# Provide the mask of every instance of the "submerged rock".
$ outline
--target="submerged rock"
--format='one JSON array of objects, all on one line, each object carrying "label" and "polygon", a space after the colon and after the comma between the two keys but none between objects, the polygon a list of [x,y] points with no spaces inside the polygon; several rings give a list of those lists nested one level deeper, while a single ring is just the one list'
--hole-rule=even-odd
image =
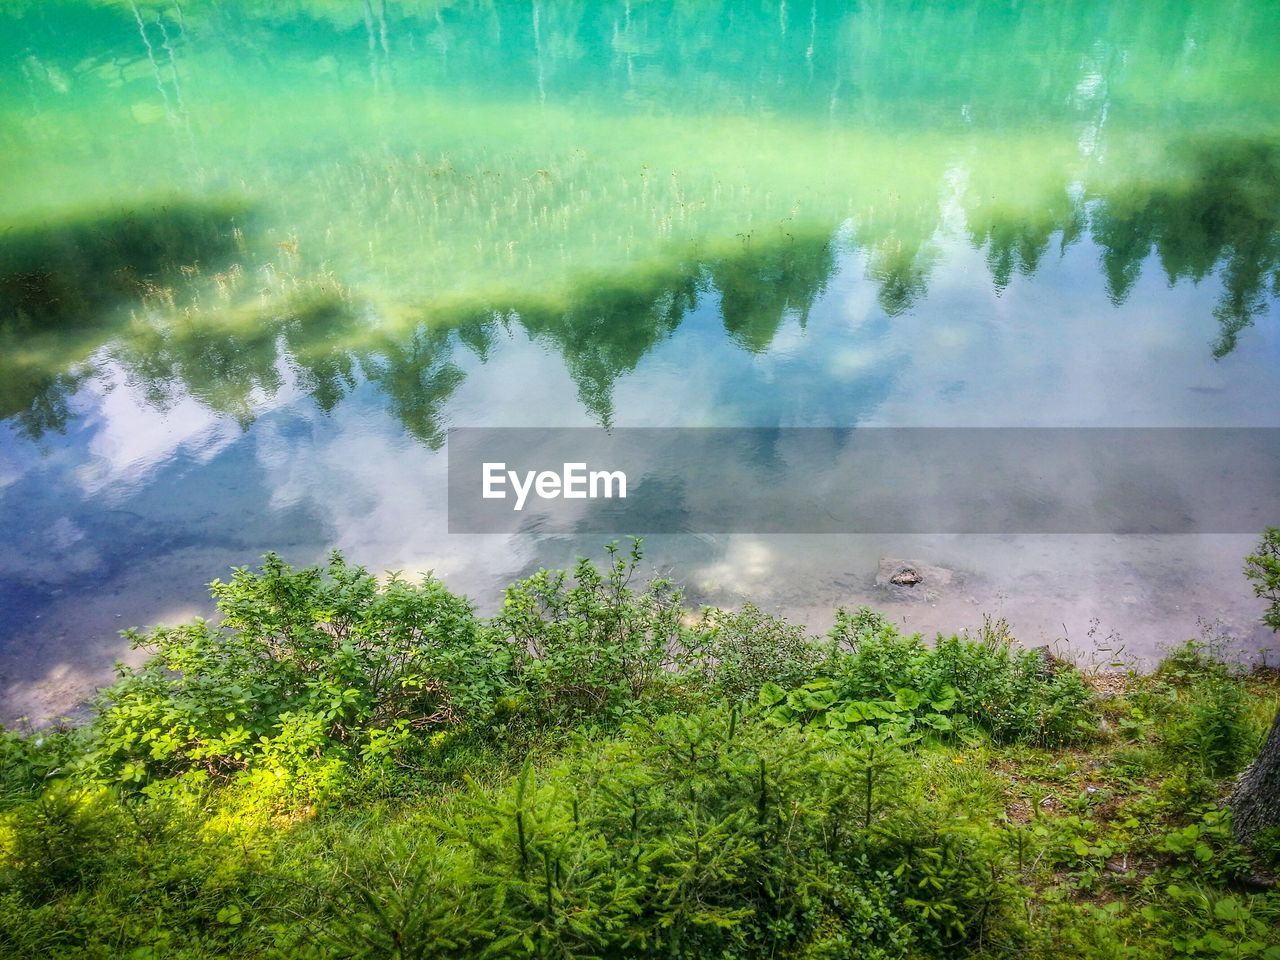
[{"label": "submerged rock", "polygon": [[903,601],[931,601],[937,599],[940,591],[953,581],[953,572],[945,568],[903,559],[882,558],[875,580],[875,586],[888,594],[891,599]]},{"label": "submerged rock", "polygon": [[913,567],[905,566],[889,577],[889,582],[896,585],[903,586],[914,586],[923,580],[919,573]]}]

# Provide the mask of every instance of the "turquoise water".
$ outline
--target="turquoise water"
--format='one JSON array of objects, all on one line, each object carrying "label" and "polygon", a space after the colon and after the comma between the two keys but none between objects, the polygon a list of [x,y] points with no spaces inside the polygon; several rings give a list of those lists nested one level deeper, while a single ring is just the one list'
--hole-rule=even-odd
[{"label": "turquoise water", "polygon": [[[124,651],[116,630],[204,612],[203,582],[272,548],[307,563],[336,545],[373,569],[435,570],[486,605],[512,575],[599,549],[598,537],[449,537],[445,522],[445,433],[450,426],[1280,426],[1280,342],[1274,304],[1280,282],[1280,4],[1260,3],[770,3],[18,2],[0,2],[0,607],[0,685],[7,715],[45,716],[73,705]],[[1026,643],[1063,640],[1088,656],[1147,656],[1213,622],[1245,656],[1276,642],[1254,624],[1259,608],[1238,571],[1249,537],[679,536],[652,538],[649,559],[702,602],[733,603],[745,595],[821,629],[836,603],[876,602],[915,630],[954,629],[1003,613]],[[872,580],[883,557],[908,557],[953,571],[953,585],[930,602],[902,605],[877,592]]]}]

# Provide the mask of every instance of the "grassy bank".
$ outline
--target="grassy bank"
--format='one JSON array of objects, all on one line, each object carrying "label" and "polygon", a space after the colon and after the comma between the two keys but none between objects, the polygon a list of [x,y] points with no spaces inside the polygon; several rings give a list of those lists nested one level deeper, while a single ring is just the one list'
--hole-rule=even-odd
[{"label": "grassy bank", "polygon": [[273,558],[214,586],[221,618],[135,636],[156,655],[103,694],[87,726],[0,738],[0,954],[17,957],[1068,957],[1280,957],[1280,894],[1274,885],[1280,837],[1264,836],[1253,851],[1235,845],[1223,800],[1232,776],[1253,758],[1280,699],[1275,672],[1239,673],[1193,642],[1177,648],[1151,675],[1089,677],[1041,652],[1021,649],[1001,622],[925,645],[869,610],[841,611],[830,634],[820,639],[754,608],[692,616],[669,583],[637,583],[638,552],[513,584],[500,615],[485,619],[438,581],[383,583],[336,558],[326,570],[294,570]]}]

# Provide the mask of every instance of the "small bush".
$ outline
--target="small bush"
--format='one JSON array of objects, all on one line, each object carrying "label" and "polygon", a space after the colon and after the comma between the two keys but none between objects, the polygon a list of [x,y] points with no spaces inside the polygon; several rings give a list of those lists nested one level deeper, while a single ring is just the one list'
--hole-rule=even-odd
[{"label": "small bush", "polygon": [[828,634],[833,650],[832,669],[836,670],[851,695],[861,697],[874,696],[914,682],[916,672],[926,653],[919,635],[903,636],[887,619],[865,607],[859,607],[852,614],[841,608],[836,611],[834,626]]},{"label": "small bush", "polygon": [[361,567],[351,567],[335,552],[327,568],[294,569],[270,554],[259,572],[238,568],[229,582],[214,581],[212,589],[222,621],[216,626],[205,621],[130,635],[136,645],[154,648],[156,654],[137,670],[122,668],[119,682],[104,692],[89,732],[90,747],[80,762],[85,772],[136,785],[196,768],[221,778],[260,763],[292,775],[314,767],[396,760],[419,743],[410,733],[481,719],[491,710],[506,681],[506,649],[489,641],[467,602],[430,577],[416,585],[394,578],[382,586]]},{"label": "small bush", "polygon": [[925,702],[950,701],[944,713],[960,718],[987,732],[998,743],[1024,742],[1045,747],[1082,742],[1096,730],[1098,718],[1094,697],[1076,670],[1068,665],[1049,665],[1037,651],[1018,650],[1003,621],[987,621],[978,639],[957,636],[939,637],[933,649],[923,645],[918,636],[904,637],[886,620],[863,608],[851,615],[839,610],[831,636],[835,651],[825,668],[835,681],[837,699],[869,700],[895,696],[904,688],[915,692]]},{"label": "small bush", "polygon": [[1220,778],[1239,772],[1253,755],[1256,745],[1254,732],[1249,720],[1247,698],[1241,684],[1232,678],[1211,676],[1199,680],[1183,690],[1170,703],[1161,728],[1160,741],[1170,759],[1187,764],[1210,778]]},{"label": "small bush", "polygon": [[54,779],[66,773],[70,766],[76,762],[83,748],[81,733],[74,729],[53,728],[25,735],[19,732],[0,728],[0,811],[10,805],[39,796]]},{"label": "small bush", "polygon": [[13,825],[5,854],[4,884],[20,892],[31,903],[44,902],[64,891],[77,889],[94,881],[110,860],[115,848],[119,812],[99,790],[78,790],[61,783],[16,810],[9,820]]},{"label": "small bush", "polygon": [[765,683],[773,683],[786,687],[797,686],[810,677],[821,658],[821,652],[801,627],[766,613],[748,601],[738,613],[716,609],[706,611],[696,630],[696,657],[691,665],[710,689],[719,696],[731,700],[753,699]]},{"label": "small bush", "polygon": [[1154,737],[1167,761],[1183,770],[1197,788],[1187,799],[1192,802],[1198,794],[1214,792],[1211,781],[1239,772],[1259,746],[1258,733],[1251,720],[1250,702],[1242,680],[1215,653],[1211,644],[1191,640],[1172,650],[1149,676],[1140,682],[1135,703],[1140,713],[1153,723]]},{"label": "small bush", "polygon": [[1155,679],[1179,687],[1187,687],[1199,681],[1224,679],[1230,676],[1229,667],[1215,654],[1215,647],[1206,641],[1191,639],[1170,651],[1160,662],[1151,675]]},{"label": "small bush", "polygon": [[653,580],[637,593],[629,586],[643,558],[639,540],[623,556],[615,543],[608,546],[609,564],[603,573],[586,558],[578,563],[571,578],[562,571],[540,571],[508,588],[501,613],[493,619],[490,633],[514,656],[515,677],[536,720],[541,725],[587,721],[615,723],[629,715],[644,697],[663,684],[671,669],[679,665],[686,647],[680,594],[667,580]]},{"label": "small bush", "polygon": [[1280,528],[1268,527],[1265,531],[1255,553],[1246,557],[1244,575],[1252,581],[1255,593],[1258,597],[1267,600],[1269,605],[1262,618],[1263,622],[1273,630],[1280,631]]}]

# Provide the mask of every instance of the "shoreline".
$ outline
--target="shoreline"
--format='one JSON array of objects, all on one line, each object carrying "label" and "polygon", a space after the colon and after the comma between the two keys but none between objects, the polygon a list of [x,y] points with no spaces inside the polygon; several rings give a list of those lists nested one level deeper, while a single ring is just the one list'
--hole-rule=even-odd
[{"label": "shoreline", "polygon": [[[843,607],[869,606],[907,633],[921,635],[926,643],[933,643],[938,636],[965,636],[979,628],[985,616],[995,618],[1010,605],[1010,597],[998,593],[989,597],[993,610],[986,610],[972,591],[982,578],[970,572],[945,568],[913,558],[882,557],[876,573],[852,590],[846,577],[837,581],[849,599]],[[1095,616],[1088,621],[1083,641],[1032,628],[1024,640],[1017,619],[1009,618],[1015,641],[1024,649],[1045,649],[1089,676],[1122,676],[1147,673],[1161,658],[1189,639],[1204,642],[1242,670],[1267,669],[1280,660],[1280,640],[1256,621],[1250,636],[1270,642],[1257,647],[1230,632],[1241,624],[1195,616],[1196,631],[1144,643],[1145,655],[1130,654],[1124,635]],[[131,650],[116,636],[99,634],[93,644],[100,662],[109,657],[109,664],[95,669],[79,668],[70,657],[54,662],[42,678],[11,681],[2,673],[4,695],[0,700],[0,727],[35,730],[56,727],[65,720],[76,726],[91,715],[93,699],[115,679],[115,662],[137,668],[148,658],[145,650]],[[825,607],[774,594],[761,608],[803,629],[812,639],[821,639],[833,622],[837,606]],[[699,590],[685,583],[687,616],[695,620],[703,609],[736,609],[757,600],[739,590],[729,594],[715,588]],[[164,605],[177,613],[158,622],[173,626],[201,617],[216,619],[206,586],[203,605],[185,599]],[[902,563],[928,573],[928,578],[908,589],[887,581],[894,569]],[[476,605],[482,615],[494,614],[501,604],[491,595],[486,603]],[[1123,612],[1127,598],[1117,597],[1112,608]],[[103,598],[107,607],[120,606],[120,600]],[[183,566],[190,573],[197,568],[194,558]],[[116,623],[128,621],[118,612],[110,616]]]}]

